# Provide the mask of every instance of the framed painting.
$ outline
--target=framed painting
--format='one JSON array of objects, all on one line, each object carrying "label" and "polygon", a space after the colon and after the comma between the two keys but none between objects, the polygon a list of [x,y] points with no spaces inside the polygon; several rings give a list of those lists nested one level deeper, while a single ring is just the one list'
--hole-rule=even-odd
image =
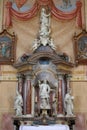
[{"label": "framed painting", "polygon": [[15,46],[16,42],[16,38],[14,33],[12,34],[11,35],[8,31],[7,33],[7,30],[2,30],[4,31],[0,33],[0,64],[9,65],[9,64],[13,64],[15,60],[15,51],[16,47],[15,49],[16,44]]},{"label": "framed painting", "polygon": [[87,62],[87,34],[86,30],[83,30],[80,34],[76,35],[74,35],[74,49],[75,57],[75,61],[76,65],[81,64],[79,65],[84,65],[85,64],[86,66]]}]

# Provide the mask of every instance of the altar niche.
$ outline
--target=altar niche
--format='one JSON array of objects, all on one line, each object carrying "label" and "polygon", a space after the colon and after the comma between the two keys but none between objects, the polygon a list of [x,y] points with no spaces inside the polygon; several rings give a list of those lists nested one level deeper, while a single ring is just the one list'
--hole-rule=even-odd
[{"label": "altar niche", "polygon": [[[36,64],[32,65],[27,63],[24,65],[24,63],[22,64],[15,64],[15,68],[16,66],[18,69],[18,90],[22,96],[23,100],[22,114],[17,116],[15,116],[13,117],[14,121],[14,125],[15,123],[17,127],[19,123],[20,124],[27,124],[34,125],[32,124],[41,125],[46,125],[60,123],[68,123],[71,127],[75,122],[75,116],[73,115],[69,115],[66,113],[65,106],[65,101],[64,103],[66,93],[67,93],[70,87],[69,84],[70,77],[70,73],[69,69],[72,67],[68,66],[64,68],[65,69],[60,69],[60,64],[54,64],[51,59],[51,55],[49,59],[49,57],[42,57],[41,54],[39,59],[38,59]],[[62,68],[62,64],[61,63],[61,68]],[[36,55],[35,53],[34,55]],[[66,68],[66,72],[65,70]],[[35,62],[35,59],[34,60]]]},{"label": "altar niche", "polygon": [[[43,116],[45,114],[47,115],[45,116],[54,117],[52,116],[57,114],[57,111],[58,110],[54,109],[58,107],[55,105],[57,105],[56,101],[57,103],[57,96],[58,82],[56,73],[56,69],[55,65],[53,65],[48,59],[49,63],[44,61],[45,62],[41,62],[42,60],[41,58],[38,64],[34,66],[35,75],[33,79],[33,81],[34,85],[33,85],[35,89],[35,115],[36,117],[41,116]],[[51,68],[54,67],[54,69]],[[53,107],[55,106],[55,108]]]},{"label": "altar niche", "polygon": [[[66,66],[64,70],[62,69],[60,71],[60,65],[57,65],[53,63],[52,62],[51,55],[49,59],[49,57],[43,57],[40,55],[39,55],[40,57],[35,65],[31,65],[27,64],[23,65],[17,65],[16,63],[15,67],[17,67],[19,71],[18,76],[18,90],[21,94],[23,98],[23,114],[18,116],[26,116],[33,117],[33,118],[45,116],[49,117],[49,119],[53,117],[65,116],[66,115],[64,98],[65,98],[65,94],[66,94],[68,89],[70,88],[69,84],[70,74],[70,70],[66,71],[65,72]],[[45,54],[44,52],[43,56]],[[35,53],[34,55],[36,55]],[[62,67],[62,63],[61,66]],[[34,60],[35,62],[35,59]]]}]

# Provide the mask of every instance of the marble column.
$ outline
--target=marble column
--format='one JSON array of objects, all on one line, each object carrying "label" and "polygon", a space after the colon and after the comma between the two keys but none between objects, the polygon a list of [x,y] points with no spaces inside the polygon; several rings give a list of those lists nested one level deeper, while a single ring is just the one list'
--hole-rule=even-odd
[{"label": "marble column", "polygon": [[63,78],[61,74],[59,74],[58,77],[58,115],[63,115],[63,105],[62,92],[62,78]]},{"label": "marble column", "polygon": [[27,84],[27,88],[26,99],[26,114],[31,114],[31,110],[32,104],[31,102],[32,98],[32,93],[31,82],[31,78],[28,74],[27,76],[27,80],[26,78],[27,82],[26,80]]},{"label": "marble column", "polygon": [[53,110],[52,112],[53,104],[53,100],[54,102],[53,97],[53,92],[51,90],[50,95],[50,102],[51,112],[51,116],[53,112]]},{"label": "marble column", "polygon": [[32,93],[31,82],[31,76],[27,74],[26,73],[24,77],[26,78],[24,78],[23,91],[23,113],[24,115],[29,114],[31,114],[31,109],[32,105],[31,102],[32,98],[31,100]]},{"label": "marble column", "polygon": [[68,73],[66,78],[67,82],[67,92],[69,90],[70,86],[70,78],[73,77],[69,74]]},{"label": "marble column", "polygon": [[23,95],[22,91],[23,89],[23,75],[22,74],[18,74],[17,79],[18,77],[18,91]]},{"label": "marble column", "polygon": [[25,78],[24,77],[23,90],[23,114],[26,115],[26,102],[27,98],[26,100],[27,92],[27,80],[26,76],[24,76]]}]

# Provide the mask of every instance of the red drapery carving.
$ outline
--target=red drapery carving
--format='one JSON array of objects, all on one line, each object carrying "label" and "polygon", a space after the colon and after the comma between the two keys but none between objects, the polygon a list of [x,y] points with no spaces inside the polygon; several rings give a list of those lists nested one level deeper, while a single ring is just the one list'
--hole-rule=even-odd
[{"label": "red drapery carving", "polygon": [[5,26],[7,27],[12,26],[12,24],[11,11],[12,3],[11,2],[7,2],[6,7],[6,9],[5,14],[6,12],[5,21]]},{"label": "red drapery carving", "polygon": [[39,0],[37,1],[36,1],[32,8],[28,11],[22,13],[17,11],[12,8],[12,4],[11,2],[7,2],[6,7],[6,19],[5,26],[8,27],[12,25],[12,16],[18,19],[23,21],[28,20],[36,15],[38,10],[39,10],[40,6],[45,5],[43,6],[48,6],[51,10],[52,15],[54,15],[57,19],[64,20],[70,20],[76,17],[76,24],[80,27],[82,27],[82,22],[81,9],[82,3],[79,1],[77,1],[76,7],[77,8],[72,11],[68,12],[64,12],[55,7],[55,6],[52,0]]},{"label": "red drapery carving", "polygon": [[39,7],[36,2],[30,10],[23,13],[17,11],[12,8],[12,3],[11,2],[7,2],[6,5],[6,12],[5,25],[7,27],[12,26],[12,16],[20,20],[24,21],[28,20],[36,15],[37,11]]},{"label": "red drapery carving", "polygon": [[45,6],[50,5],[51,1],[52,0],[38,0],[38,4],[40,5],[44,5]]},{"label": "red drapery carving", "polygon": [[79,27],[82,27],[82,23],[81,10],[81,8],[82,4],[79,0],[76,5],[76,9],[70,12],[64,12],[56,8],[54,4],[52,4],[52,8],[51,11],[53,15],[57,18],[61,20],[70,20],[76,17],[77,18],[76,22]]}]

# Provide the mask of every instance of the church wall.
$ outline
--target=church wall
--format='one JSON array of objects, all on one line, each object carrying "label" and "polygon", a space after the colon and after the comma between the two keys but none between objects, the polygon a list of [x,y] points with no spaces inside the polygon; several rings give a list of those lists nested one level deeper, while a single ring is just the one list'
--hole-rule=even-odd
[{"label": "church wall", "polygon": [[2,117],[4,113],[7,113],[14,114],[14,107],[13,109],[14,105],[14,101],[15,95],[16,89],[15,91],[17,83],[13,81],[8,80],[10,81],[4,81],[6,80],[0,82],[0,130],[1,130],[2,126]]},{"label": "church wall", "polygon": [[74,99],[74,112],[77,113],[84,113],[86,116],[86,121],[87,119],[87,103],[86,105],[87,96],[86,91],[87,93],[87,79],[86,81],[82,80],[78,81],[80,80],[76,81],[71,81],[72,95],[73,93]]},{"label": "church wall", "polygon": [[21,22],[16,20],[13,21],[13,29],[12,30],[16,33],[17,37],[17,41],[16,54],[16,59],[17,59],[25,53],[31,53],[32,51],[32,45],[35,38],[37,37],[39,28],[39,18],[37,17],[35,17],[31,19],[30,20],[25,22]]},{"label": "church wall", "polygon": [[[35,38],[37,37],[39,29],[39,13],[38,16],[35,17],[25,22],[21,22],[15,19],[13,19],[13,27],[9,29],[10,33],[14,31],[17,37],[16,54],[16,60],[22,55],[25,53],[31,53],[32,51],[32,44]],[[63,52],[67,53],[70,57],[71,61],[74,62],[74,54],[72,38],[75,32],[79,33],[81,30],[76,27],[76,22],[74,18],[73,20],[64,22],[65,21],[56,20],[53,16],[51,22],[52,33],[52,37],[54,40],[54,44],[55,44],[57,48],[57,52]],[[17,83],[16,74],[16,72],[18,71],[11,66],[2,65],[4,66],[1,66],[1,76],[3,76],[3,75],[7,77],[8,76],[7,80],[5,79],[0,81],[0,121],[4,112],[5,114],[5,112],[9,113],[9,112],[14,114],[14,108],[13,110],[14,104],[15,92]],[[87,80],[86,76],[87,66],[78,66],[80,67],[76,67],[71,71],[73,72],[72,74],[73,76],[71,80],[70,85],[72,89],[72,93],[74,96],[75,97],[74,102],[74,112],[76,113],[81,112],[86,114],[86,120],[87,118],[87,109],[86,111],[87,106],[86,102],[87,96],[86,91],[87,93]],[[13,74],[15,78],[13,79],[8,79],[12,76]],[[87,7],[87,1],[85,0],[85,7],[86,7]],[[87,17],[87,11],[86,12],[85,10],[86,17]],[[87,26],[87,19],[86,21],[86,28]],[[87,10],[87,9],[85,8],[86,11]],[[0,123],[1,124],[1,120]],[[0,127],[1,129],[1,126]]]}]

